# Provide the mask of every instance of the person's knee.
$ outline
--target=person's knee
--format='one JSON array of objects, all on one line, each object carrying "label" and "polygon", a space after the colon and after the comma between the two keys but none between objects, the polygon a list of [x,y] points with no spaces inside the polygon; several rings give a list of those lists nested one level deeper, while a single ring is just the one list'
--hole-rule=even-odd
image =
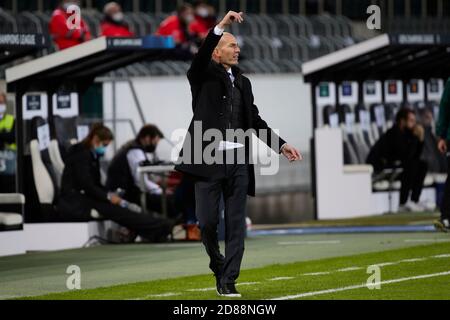
[{"label": "person's knee", "polygon": [[204,220],[199,220],[199,227],[202,233],[205,232],[217,232],[218,220],[212,219],[208,219]]}]

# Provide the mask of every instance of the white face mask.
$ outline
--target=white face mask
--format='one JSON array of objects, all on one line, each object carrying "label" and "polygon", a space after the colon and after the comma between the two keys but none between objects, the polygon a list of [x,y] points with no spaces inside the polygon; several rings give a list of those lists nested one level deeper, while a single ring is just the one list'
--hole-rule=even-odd
[{"label": "white face mask", "polygon": [[111,16],[112,20],[119,23],[123,21],[124,17],[124,14],[122,12],[118,12],[116,13]]},{"label": "white face mask", "polygon": [[197,15],[203,18],[206,18],[209,14],[209,12],[207,8],[201,7],[202,8],[198,8],[196,12]]},{"label": "white face mask", "polygon": [[190,23],[194,20],[194,16],[192,14],[188,14],[190,15],[185,16],[185,21],[188,25]]},{"label": "white face mask", "polygon": [[6,104],[0,104],[0,119],[2,119],[6,111]]}]

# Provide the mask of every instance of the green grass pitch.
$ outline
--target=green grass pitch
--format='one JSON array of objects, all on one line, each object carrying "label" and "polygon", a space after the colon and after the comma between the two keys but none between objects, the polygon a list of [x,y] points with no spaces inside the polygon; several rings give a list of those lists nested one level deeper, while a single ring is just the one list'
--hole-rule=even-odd
[{"label": "green grass pitch", "polygon": [[[406,248],[300,262],[268,265],[264,267],[242,270],[237,287],[242,294],[242,299],[434,299],[450,299],[450,242],[443,242],[429,245],[414,246]],[[224,299],[216,295],[214,277],[210,274],[205,274],[111,286],[92,289],[70,291],[26,298],[27,299],[136,299],[140,300],[153,299]],[[368,279],[372,274],[367,273],[367,267],[377,265],[380,271],[379,289],[369,289],[366,285]]]}]

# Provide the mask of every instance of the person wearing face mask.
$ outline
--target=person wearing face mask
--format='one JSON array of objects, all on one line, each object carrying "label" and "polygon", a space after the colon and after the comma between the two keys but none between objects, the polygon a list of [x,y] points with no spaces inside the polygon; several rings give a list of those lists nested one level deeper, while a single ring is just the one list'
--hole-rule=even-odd
[{"label": "person wearing face mask", "polygon": [[10,193],[15,192],[15,163],[16,155],[15,132],[15,120],[13,116],[6,113],[6,94],[0,91],[0,193]]},{"label": "person wearing face mask", "polygon": [[86,138],[79,143],[74,145],[69,149],[66,157],[61,186],[61,192],[56,204],[57,210],[62,218],[72,221],[83,221],[90,220],[90,213],[93,208],[105,219],[109,219],[129,229],[136,234],[150,241],[160,242],[168,239],[177,221],[169,219],[156,218],[144,213],[138,213],[123,207],[124,200],[117,194],[109,191],[101,184],[99,159],[105,154],[107,146],[113,139],[113,135],[110,129],[101,124],[95,124]]},{"label": "person wearing face mask", "polygon": [[201,41],[206,37],[210,29],[214,27],[216,23],[216,17],[215,10],[213,6],[209,5],[203,0],[195,1],[194,8],[194,12],[195,18],[193,22],[189,26],[189,30],[191,34],[193,34],[196,39]]},{"label": "person wearing face mask", "polygon": [[188,28],[190,23],[194,20],[194,14],[193,9],[191,5],[186,3],[181,5],[177,9],[177,14],[168,17],[162,21],[156,33],[157,35],[172,36],[176,44],[179,45],[185,44],[189,42],[191,38]]},{"label": "person wearing face mask", "polygon": [[[144,177],[145,189],[141,185],[141,177],[138,171],[138,167],[143,164],[148,164],[152,163],[146,155],[150,154],[154,155],[157,146],[159,142],[164,136],[157,126],[150,124],[146,124],[140,130],[136,138],[128,142],[122,146],[112,160],[108,170],[106,186],[111,191],[121,190],[123,198],[128,201],[135,204],[139,204],[141,191],[146,193],[147,207],[152,211],[162,213],[162,188],[147,176]],[[177,218],[180,214],[175,205],[172,194],[168,194],[167,201],[168,217]]]},{"label": "person wearing face mask", "polygon": [[133,37],[134,33],[130,31],[128,24],[124,20],[124,15],[121,6],[116,2],[110,2],[105,5],[103,10],[104,14],[104,17],[101,23],[101,35],[109,37]]},{"label": "person wearing face mask", "polygon": [[420,203],[419,200],[422,190],[424,181],[428,170],[426,162],[421,159],[424,142],[424,128],[416,122],[415,112],[408,108],[402,108],[397,113],[394,126],[384,133],[374,145],[371,149],[367,158],[366,162],[374,167],[374,172],[379,172],[385,168],[389,168],[393,166],[395,162],[400,161],[400,165],[403,170],[400,177],[401,182],[399,211],[405,211],[420,212],[428,210],[427,205]]},{"label": "person wearing face mask", "polygon": [[[92,39],[91,34],[88,26],[81,16],[79,26],[70,27],[72,19],[72,17],[75,13],[68,11],[72,5],[80,6],[80,2],[75,0],[62,0],[57,9],[54,10],[49,25],[49,31],[55,43],[59,50],[63,50]],[[72,22],[76,22],[74,18]]]}]

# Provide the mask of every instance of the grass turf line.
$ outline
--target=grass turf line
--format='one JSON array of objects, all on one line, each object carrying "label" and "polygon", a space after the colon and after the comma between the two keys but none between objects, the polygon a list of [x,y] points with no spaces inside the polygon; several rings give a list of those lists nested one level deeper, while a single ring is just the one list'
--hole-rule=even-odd
[{"label": "grass turf line", "polygon": [[[369,276],[366,272],[367,266],[375,264],[386,264],[381,267],[381,281],[404,278],[450,271],[450,243],[439,243],[394,250],[319,260],[285,264],[276,264],[260,268],[242,270],[237,286],[242,295],[242,299],[267,299],[363,284]],[[179,299],[224,299],[216,296],[214,288],[214,277],[210,274],[134,283],[86,290],[78,290],[33,297],[27,297],[23,299]],[[382,285],[380,290],[371,290],[364,288],[305,297],[301,299],[450,299],[450,275],[435,277]],[[276,281],[269,281],[275,277],[294,277],[289,279]],[[191,289],[203,289],[195,292]],[[414,259],[410,261],[400,262],[409,259]],[[442,257],[432,257],[437,255]]]}]

